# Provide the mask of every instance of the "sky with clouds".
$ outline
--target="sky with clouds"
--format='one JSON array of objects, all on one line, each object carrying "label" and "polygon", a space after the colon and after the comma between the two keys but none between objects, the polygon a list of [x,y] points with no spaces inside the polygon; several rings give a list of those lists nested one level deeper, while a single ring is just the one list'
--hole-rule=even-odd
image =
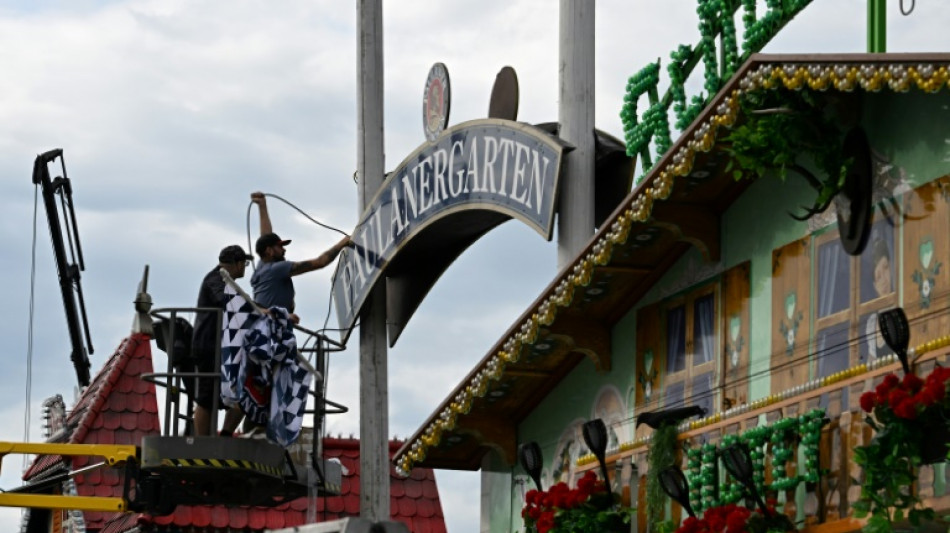
[{"label": "sky with clouds", "polygon": [[[258,190],[283,196],[320,221],[350,232],[357,221],[356,158],[356,6],[341,1],[179,0],[8,0],[0,4],[0,216],[0,268],[8,288],[0,326],[8,353],[0,384],[0,441],[24,440],[27,382],[31,387],[29,440],[40,440],[40,401],[59,392],[70,401],[76,383],[44,211],[36,219],[35,300],[32,373],[27,361],[35,191],[29,179],[35,154],[63,147],[87,266],[82,278],[94,347],[93,374],[130,330],[136,288],[145,264],[150,266],[149,291],[157,307],[192,306],[201,279],[225,244],[245,243],[249,193]],[[406,0],[384,3],[385,168],[394,168],[423,141],[421,99],[428,69],[437,60],[447,64],[452,85],[451,124],[485,117],[494,76],[506,64],[518,71],[521,95],[519,120],[533,124],[558,120],[558,11],[554,0],[496,0],[428,2]],[[555,275],[556,247],[522,224],[510,221],[487,235],[460,258],[436,285],[390,353],[390,433],[401,438],[412,433]],[[596,126],[622,139],[619,113],[627,77],[680,45],[699,40],[694,0],[598,0],[596,7]],[[866,0],[816,0],[765,49],[771,52],[864,52]],[[889,3],[889,51],[949,51],[950,3],[921,0],[910,17],[900,16],[897,0]],[[328,420],[331,434],[358,434],[358,335],[353,335],[350,349],[332,356],[329,398],[350,406],[352,412]],[[450,533],[478,531],[478,473],[438,472],[437,477]],[[279,202],[270,200],[275,231],[294,241],[287,251],[289,259],[313,258],[338,239]],[[309,328],[322,326],[328,311],[330,270],[296,278],[298,311]],[[10,455],[3,466],[0,489],[16,487],[23,460]],[[0,524],[7,530],[19,524],[19,510],[0,509]],[[687,91],[695,94],[701,81],[694,74]],[[164,354],[156,353],[156,368],[165,367]]]}]

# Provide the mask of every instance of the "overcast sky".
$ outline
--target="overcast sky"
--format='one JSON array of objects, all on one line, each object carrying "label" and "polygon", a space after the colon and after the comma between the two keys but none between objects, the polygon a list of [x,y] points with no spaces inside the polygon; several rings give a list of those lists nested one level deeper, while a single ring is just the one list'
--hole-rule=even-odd
[{"label": "overcast sky", "polygon": [[[32,384],[29,440],[40,441],[40,402],[60,392],[70,405],[76,383],[44,211],[38,211],[32,376],[27,372],[33,194],[30,178],[34,155],[57,147],[64,148],[87,268],[82,277],[94,346],[93,375],[130,329],[136,287],[146,264],[151,266],[149,289],[156,306],[192,306],[201,279],[226,244],[245,243],[249,193],[258,190],[283,196],[320,221],[350,232],[358,219],[356,184],[356,7],[349,1],[80,0],[5,0],[0,7],[0,232],[0,268],[8,288],[0,322],[7,353],[0,389],[0,440],[23,441],[27,382]],[[405,0],[384,5],[386,168],[393,168],[423,141],[421,102],[427,70],[438,60],[448,65],[452,91],[450,124],[485,117],[494,76],[506,64],[518,71],[521,94],[519,121],[534,123],[557,121],[558,27],[557,1],[493,0],[426,2]],[[390,433],[404,438],[413,432],[555,275],[556,249],[523,224],[509,221],[477,243],[451,267],[429,295],[390,354]],[[597,127],[622,138],[619,112],[627,78],[647,63],[699,38],[694,0],[598,0],[597,5]],[[765,50],[773,52],[863,52],[866,0],[816,0]],[[889,51],[949,51],[950,3],[921,0],[910,17],[901,17],[897,0],[889,1]],[[450,533],[478,531],[478,474],[436,473]],[[332,356],[329,397],[352,408],[349,414],[330,418],[331,434],[358,434],[357,334],[348,351]],[[338,239],[272,199],[274,230],[293,240],[288,259],[312,258]],[[307,327],[318,328],[327,316],[330,270],[296,278],[298,311]],[[3,466],[0,488],[17,487],[22,459],[10,456]],[[19,522],[19,510],[0,510],[0,528],[11,531]],[[161,353],[154,357],[157,369],[166,365]]]}]

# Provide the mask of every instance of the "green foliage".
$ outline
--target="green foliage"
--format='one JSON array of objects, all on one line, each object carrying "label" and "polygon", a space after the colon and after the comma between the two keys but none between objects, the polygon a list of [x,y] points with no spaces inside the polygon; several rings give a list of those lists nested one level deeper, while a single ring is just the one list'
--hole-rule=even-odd
[{"label": "green foliage", "polygon": [[[743,119],[725,136],[723,149],[731,157],[726,169],[736,179],[761,177],[771,170],[784,180],[789,169],[804,177],[818,193],[813,210],[822,211],[842,188],[850,162],[843,157],[844,134],[839,128],[818,94],[808,90],[764,89],[746,94],[742,99]],[[817,170],[822,177],[816,176],[805,167],[806,163]]]},{"label": "green foliage", "polygon": [[648,523],[657,524],[663,521],[666,504],[668,497],[663,490],[659,480],[659,472],[666,468],[675,464],[678,447],[678,430],[675,424],[661,426],[654,432],[647,457],[648,463],[646,494],[647,517]]},{"label": "green foliage", "polygon": [[556,527],[550,531],[558,533],[618,532],[629,531],[629,526],[635,509],[627,509],[621,508],[609,501],[609,496],[605,494],[599,495],[601,501],[597,501],[592,496],[592,501],[582,506],[558,511],[556,521]]},{"label": "green foliage", "polygon": [[608,533],[629,531],[629,524],[635,510],[621,507],[619,495],[609,492],[603,480],[598,480],[593,471],[588,471],[577,483],[577,487],[572,489],[562,482],[554,485],[547,491],[530,490],[525,495],[525,505],[522,511],[527,533],[586,533],[592,531],[601,531]]},{"label": "green foliage", "polygon": [[854,515],[859,518],[869,517],[864,533],[891,533],[892,523],[907,519],[916,526],[923,519],[934,519],[934,510],[927,508],[916,508],[920,503],[920,499],[913,490],[912,485],[916,479],[916,468],[921,464],[919,444],[923,436],[922,426],[917,424],[895,423],[884,425],[879,424],[870,416],[865,420],[877,433],[868,445],[855,448],[854,461],[863,468],[864,478],[861,491],[861,499],[853,504]]},{"label": "green foliage", "polygon": [[862,469],[864,477],[860,499],[853,504],[854,517],[867,518],[864,533],[891,533],[895,522],[908,521],[914,526],[920,525],[923,520],[932,520],[935,515],[933,509],[921,507],[921,501],[913,486],[922,462],[922,448],[925,441],[945,442],[945,427],[948,422],[945,401],[947,397],[946,383],[950,382],[950,370],[938,366],[924,381],[909,373],[901,382],[895,375],[888,375],[873,391],[869,391],[860,396],[863,411],[874,414],[864,419],[876,434],[867,445],[855,447],[853,459]]}]

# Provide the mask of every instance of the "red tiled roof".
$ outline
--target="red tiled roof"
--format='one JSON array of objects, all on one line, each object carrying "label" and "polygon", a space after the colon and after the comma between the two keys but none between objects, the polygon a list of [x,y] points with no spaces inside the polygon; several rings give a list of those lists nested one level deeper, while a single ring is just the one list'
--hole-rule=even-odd
[{"label": "red tiled roof", "polygon": [[[119,515],[103,529],[101,533],[124,533],[138,526],[142,532],[170,532],[193,526],[195,531],[210,532],[233,530],[256,531],[294,527],[307,523],[307,499],[301,498],[273,508],[206,506],[179,506],[171,516],[155,517],[145,514],[133,514]],[[391,466],[391,518],[405,523],[412,533],[445,533],[446,529],[434,475],[431,469],[415,468],[407,479],[399,477]],[[327,521],[350,516],[358,516],[360,511],[359,484],[359,439],[325,438],[323,446],[326,459],[338,458],[347,471],[343,476],[341,494],[337,496],[318,498],[316,502],[317,521]],[[402,443],[393,440],[390,444],[390,456],[398,450]]]},{"label": "red tiled roof", "polygon": [[[160,433],[155,384],[140,379],[140,374],[153,372],[149,336],[135,333],[123,341],[82,394],[66,420],[67,435],[56,439],[60,442],[91,444],[139,444],[144,436]],[[75,476],[77,491],[81,496],[122,497],[123,480],[118,470],[106,468]],[[57,455],[38,456],[23,476],[25,480],[36,478],[64,463],[64,457]],[[87,528],[91,530],[99,529],[110,519],[114,517],[114,513],[86,512],[84,516]],[[76,469],[100,462],[99,458],[73,457],[70,467]]]},{"label": "red tiled roof", "polygon": [[[66,420],[67,433],[56,441],[74,443],[106,443],[139,445],[143,437],[160,433],[155,385],[140,379],[140,374],[153,372],[149,336],[136,334],[124,340],[83,393]],[[207,506],[178,506],[172,515],[157,517],[136,513],[85,512],[86,528],[93,531],[101,529],[101,533],[124,533],[138,526],[143,532],[195,531],[210,532],[234,530],[257,531],[297,526],[307,522],[307,499],[301,498],[274,508]],[[416,467],[408,478],[398,477],[391,466],[391,518],[404,522],[413,533],[445,533],[446,529],[433,471]],[[326,438],[323,445],[325,458],[338,458],[347,471],[343,476],[341,495],[316,499],[317,522],[359,515],[359,440]],[[122,497],[122,478],[116,469],[97,469],[75,477],[77,491],[84,496]],[[38,478],[65,463],[62,456],[39,456],[24,475],[24,479]],[[77,457],[72,460],[73,469],[90,464],[90,457]],[[393,440],[390,444],[390,456],[398,450],[401,443]]]}]

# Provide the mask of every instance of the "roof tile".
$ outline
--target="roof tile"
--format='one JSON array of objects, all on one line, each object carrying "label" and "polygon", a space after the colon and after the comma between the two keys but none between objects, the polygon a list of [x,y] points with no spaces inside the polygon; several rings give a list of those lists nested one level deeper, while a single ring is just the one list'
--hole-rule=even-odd
[{"label": "roof tile", "polygon": [[266,512],[267,519],[266,524],[268,529],[279,529],[284,527],[284,518],[283,513],[277,511],[273,509],[267,509]]},{"label": "roof tile", "polygon": [[347,494],[342,497],[344,503],[344,507],[343,511],[348,515],[354,516],[359,515],[360,511],[360,496],[355,494]]},{"label": "roof tile", "polygon": [[405,480],[403,484],[405,491],[406,497],[412,499],[417,499],[423,496],[422,482],[410,478]]},{"label": "roof tile", "polygon": [[257,531],[263,530],[267,523],[267,518],[266,514],[259,509],[248,513],[248,528]]},{"label": "roof tile", "polygon": [[114,430],[118,429],[121,425],[121,417],[119,413],[115,412],[105,412],[101,417],[104,429],[109,430]]},{"label": "roof tile", "polygon": [[405,489],[403,483],[391,483],[391,496],[397,498],[401,498],[405,496]]},{"label": "roof tile", "polygon": [[233,529],[242,529],[246,527],[248,523],[248,509],[245,507],[237,507],[230,509],[230,522],[229,526]]},{"label": "roof tile", "polygon": [[424,498],[422,498],[417,501],[417,515],[424,518],[428,518],[431,517],[435,514],[435,510],[432,502]]},{"label": "roof tile", "polygon": [[190,524],[201,527],[207,526],[211,522],[210,513],[207,508],[200,506],[179,506],[171,517],[169,523],[173,523],[182,526]]},{"label": "roof tile", "polygon": [[211,516],[211,526],[218,528],[225,528],[229,526],[231,522],[231,515],[228,508],[223,506],[214,506],[210,508]]},{"label": "roof tile", "polygon": [[422,484],[423,491],[422,495],[423,499],[438,500],[438,491],[436,483],[433,479],[432,481],[427,481]]},{"label": "roof tile", "polygon": [[417,513],[417,508],[416,501],[412,499],[406,498],[401,499],[397,500],[398,505],[399,515],[410,518],[415,517]]},{"label": "roof tile", "polygon": [[327,511],[337,513],[343,512],[345,509],[345,504],[344,500],[345,496],[336,496],[327,498],[326,499]]}]

